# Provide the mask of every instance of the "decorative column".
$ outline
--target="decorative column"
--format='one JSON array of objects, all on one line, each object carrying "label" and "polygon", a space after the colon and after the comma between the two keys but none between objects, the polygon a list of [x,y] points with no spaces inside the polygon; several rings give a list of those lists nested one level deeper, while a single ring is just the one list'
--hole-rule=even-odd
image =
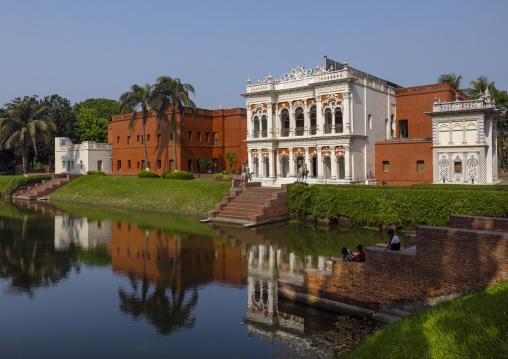
[{"label": "decorative column", "polygon": [[294,157],[293,148],[291,147],[289,147],[289,172],[288,177],[295,177],[294,168]]},{"label": "decorative column", "polygon": [[247,105],[247,139],[248,139],[252,138],[253,132],[252,120],[251,107],[248,103]]},{"label": "decorative column", "polygon": [[353,180],[352,179],[351,162],[351,153],[350,155],[351,146],[344,146],[345,155],[344,159],[345,169],[345,179],[349,181]]},{"label": "decorative column", "polygon": [[343,118],[345,126],[344,131],[345,134],[350,134],[353,132],[353,128],[351,119],[352,115],[351,106],[351,92],[347,92],[342,94],[343,95],[344,107],[344,113]]},{"label": "decorative column", "polygon": [[332,116],[331,129],[331,133],[336,133],[335,116],[335,112],[332,108],[332,113],[331,111]]},{"label": "decorative column", "polygon": [[336,146],[331,146],[331,180],[334,181],[337,179],[337,175],[336,177],[337,171],[336,152]]},{"label": "decorative column", "polygon": [[319,98],[316,98],[316,134],[321,135],[323,134],[323,130],[324,128],[323,124],[322,105],[321,97],[319,95]]},{"label": "decorative column", "polygon": [[263,149],[258,149],[258,159],[259,173],[259,177],[262,178],[264,177],[264,163],[262,153],[263,155]]},{"label": "decorative column", "polygon": [[322,151],[322,146],[318,146],[317,149],[317,155],[316,159],[317,167],[317,178],[323,178],[322,167],[323,169],[322,159],[322,155],[321,157]]},{"label": "decorative column", "polygon": [[247,149],[248,155],[247,162],[248,160],[248,165],[250,172],[253,172],[252,161],[252,149]]},{"label": "decorative column", "polygon": [[309,152],[309,147],[304,147],[305,153],[305,161],[307,168],[307,169],[310,173],[310,169]]},{"label": "decorative column", "polygon": [[273,138],[273,114],[272,109],[273,105],[270,101],[267,105],[267,113],[268,111],[267,118],[267,137],[269,138]]},{"label": "decorative column", "polygon": [[309,135],[309,119],[310,121],[309,114],[309,108],[311,107],[306,106],[304,110],[304,135]]},{"label": "decorative column", "polygon": [[275,166],[274,155],[274,151],[275,150],[271,149],[269,151],[269,177],[275,179]]},{"label": "decorative column", "polygon": [[276,138],[280,136],[280,118],[278,108],[278,103],[276,103],[274,104],[275,108],[275,118],[273,127],[274,129],[274,133],[273,137]]},{"label": "decorative column", "polygon": [[290,127],[289,136],[291,137],[295,136],[295,126],[296,128],[295,121],[295,116],[293,107],[291,105],[289,114],[290,120]]},{"label": "decorative column", "polygon": [[277,171],[277,177],[282,178],[282,171],[280,162],[278,154],[279,153],[275,154],[276,167]]}]

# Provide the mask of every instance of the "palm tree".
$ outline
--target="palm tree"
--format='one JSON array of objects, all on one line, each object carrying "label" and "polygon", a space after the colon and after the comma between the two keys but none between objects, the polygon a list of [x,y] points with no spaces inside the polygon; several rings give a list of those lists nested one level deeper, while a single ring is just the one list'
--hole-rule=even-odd
[{"label": "palm tree", "polygon": [[5,103],[6,111],[6,115],[0,119],[0,148],[5,149],[12,149],[18,146],[20,150],[22,159],[23,173],[26,174],[28,169],[28,156],[31,147],[37,156],[37,143],[49,144],[52,136],[52,132],[56,130],[56,126],[50,117],[47,113],[49,108],[39,104],[35,97],[26,97],[22,99],[18,98],[9,103]]},{"label": "palm tree", "polygon": [[494,82],[488,82],[487,76],[483,76],[479,76],[477,81],[472,81],[471,80],[470,85],[474,86],[471,88],[464,89],[464,91],[471,99],[475,99],[479,98],[482,94],[484,94],[487,89],[488,88],[491,92],[494,86]]},{"label": "palm tree", "polygon": [[[189,92],[195,94],[193,86],[189,84],[182,84],[179,78],[174,79],[168,76],[162,76],[157,79],[154,91],[154,109],[157,114],[157,121],[160,121],[169,126],[173,136],[173,146],[175,170],[178,171],[177,157],[176,152],[176,136],[177,132],[176,119],[176,114],[179,113],[182,126],[184,122],[184,116],[186,107],[191,107],[194,118],[196,115],[196,105],[189,97]],[[171,118],[168,120],[167,111],[171,110]]]},{"label": "palm tree", "polygon": [[457,78],[456,74],[452,73],[450,74],[441,74],[438,79],[438,83],[449,83],[457,90],[459,90],[461,79],[462,81],[462,77],[460,74]]},{"label": "palm tree", "polygon": [[128,126],[130,131],[133,129],[136,123],[136,109],[140,107],[142,116],[142,142],[143,142],[146,170],[150,170],[146,147],[145,125],[148,117],[151,113],[151,109],[150,108],[154,99],[153,94],[153,86],[147,84],[143,87],[135,84],[131,87],[131,91],[125,93],[121,95],[119,100],[120,104],[120,108],[119,109],[122,115],[126,111],[134,110]]}]

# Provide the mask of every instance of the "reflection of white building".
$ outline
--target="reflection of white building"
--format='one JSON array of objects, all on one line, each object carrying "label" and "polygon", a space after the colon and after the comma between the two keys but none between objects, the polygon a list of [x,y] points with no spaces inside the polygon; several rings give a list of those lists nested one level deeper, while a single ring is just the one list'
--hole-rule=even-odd
[{"label": "reflection of white building", "polygon": [[57,137],[55,140],[55,173],[84,174],[89,170],[96,171],[103,171],[107,173],[112,172],[111,144],[103,143],[97,143],[93,141],[85,141],[81,144],[73,144],[69,138]]},{"label": "reflection of white building", "polygon": [[111,241],[112,229],[112,220],[107,220],[91,222],[82,217],[76,218],[72,218],[65,214],[63,215],[55,215],[55,239],[54,241],[56,249],[62,249],[66,248],[71,244],[75,244],[80,246],[83,248],[93,248],[99,245],[107,244]]},{"label": "reflection of white building", "polygon": [[501,111],[495,105],[488,90],[480,99],[470,100],[450,102],[442,102],[436,98],[433,107],[433,112],[427,113],[433,118],[433,183],[439,183],[493,184],[498,180],[497,165],[497,121],[501,115]]},{"label": "reflection of white building", "polygon": [[392,138],[394,129],[395,103],[395,89],[396,85],[350,67],[346,61],[342,64],[327,59],[325,68],[307,69],[298,67],[278,80],[272,81],[271,75],[256,84],[251,84],[249,79],[245,95],[247,108],[247,145],[249,166],[255,181],[260,181],[265,185],[293,182],[301,166],[305,164],[308,170],[308,183],[366,183],[375,182],[374,142]]}]

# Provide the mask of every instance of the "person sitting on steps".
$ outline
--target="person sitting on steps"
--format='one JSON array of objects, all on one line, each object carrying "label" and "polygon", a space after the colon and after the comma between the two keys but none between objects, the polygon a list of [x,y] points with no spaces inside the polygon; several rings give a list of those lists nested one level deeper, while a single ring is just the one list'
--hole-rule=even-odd
[{"label": "person sitting on steps", "polygon": [[343,257],[343,261],[352,261],[354,257],[351,251],[345,247],[343,247],[342,250]]},{"label": "person sitting on steps", "polygon": [[362,245],[358,245],[357,248],[359,251],[359,253],[358,254],[354,256],[352,260],[360,262],[365,262],[365,251],[364,253]]},{"label": "person sitting on steps", "polygon": [[395,233],[393,229],[389,229],[388,232],[388,234],[390,237],[391,238],[389,243],[385,250],[389,249],[394,250],[400,250],[400,240],[396,234],[395,236]]}]

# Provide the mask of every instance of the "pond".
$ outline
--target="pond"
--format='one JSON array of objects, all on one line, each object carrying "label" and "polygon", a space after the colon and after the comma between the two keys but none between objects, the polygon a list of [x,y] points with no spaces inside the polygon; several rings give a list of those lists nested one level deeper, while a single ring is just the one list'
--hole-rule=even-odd
[{"label": "pond", "polygon": [[277,298],[277,278],[302,279],[304,268],[326,269],[326,261],[339,256],[341,247],[355,248],[360,243],[365,246],[386,240],[380,231],[352,227],[347,225],[326,225],[284,222],[251,229],[222,225],[200,223],[199,217],[61,203],[0,201],[0,317],[4,324],[0,330],[2,358],[63,357],[81,358],[106,357],[139,358],[149,354],[155,357],[202,358],[238,358],[319,357],[325,355],[312,343],[312,335],[332,328],[337,315],[300,306]]}]

